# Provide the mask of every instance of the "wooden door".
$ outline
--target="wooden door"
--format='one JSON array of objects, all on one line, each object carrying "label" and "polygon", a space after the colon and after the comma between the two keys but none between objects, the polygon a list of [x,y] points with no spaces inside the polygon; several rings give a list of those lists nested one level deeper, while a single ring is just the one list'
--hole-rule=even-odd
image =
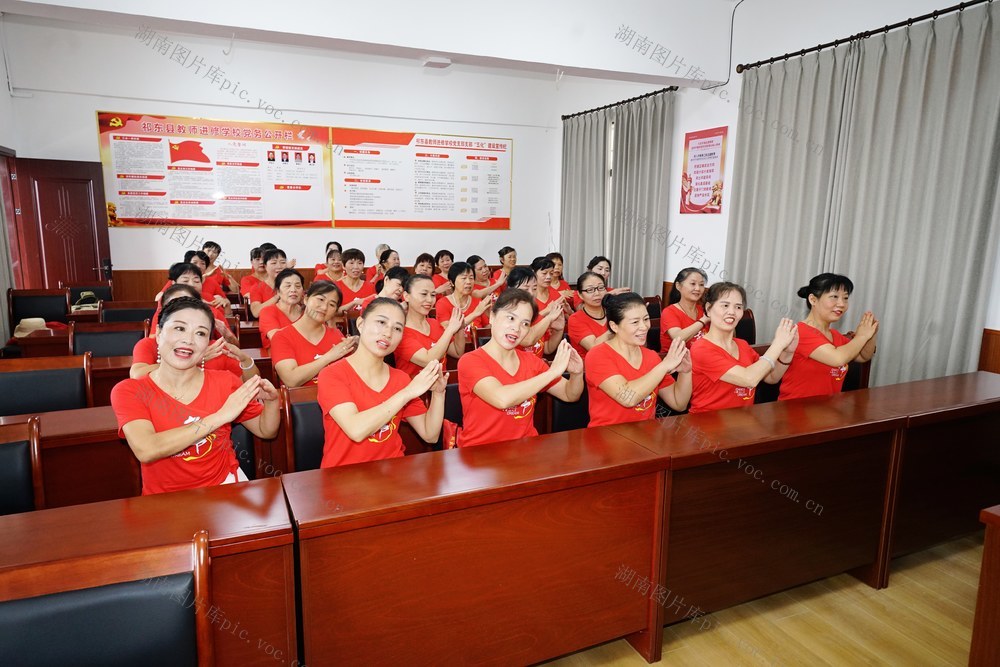
[{"label": "wooden door", "polygon": [[77,282],[112,278],[106,208],[100,162],[85,162],[14,158],[11,176],[14,185],[16,238],[11,241],[12,253],[15,247],[20,260],[15,279],[19,288],[57,288],[60,281]]}]

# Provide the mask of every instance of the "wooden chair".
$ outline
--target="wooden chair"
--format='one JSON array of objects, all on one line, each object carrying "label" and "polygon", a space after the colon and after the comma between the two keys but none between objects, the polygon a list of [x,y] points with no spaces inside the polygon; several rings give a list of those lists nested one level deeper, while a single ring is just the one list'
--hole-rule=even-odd
[{"label": "wooden chair", "polygon": [[89,352],[95,357],[130,356],[135,345],[143,338],[149,335],[149,319],[142,322],[126,322],[92,323],[71,322],[69,327],[68,346],[70,355],[79,355]]},{"label": "wooden chair", "polygon": [[146,319],[151,319],[156,311],[157,305],[155,301],[101,301],[99,305],[99,322],[141,322]]},{"label": "wooden chair", "polygon": [[475,328],[475,345],[477,348],[482,346],[491,339],[491,328],[489,325],[480,327]]},{"label": "wooden chair", "polygon": [[27,318],[41,318],[48,321],[68,322],[68,314],[70,310],[70,292],[69,288],[57,289],[18,289],[8,288],[7,293],[8,321],[12,331],[18,323]]},{"label": "wooden chair", "polygon": [[19,665],[52,665],[99,664],[103,666],[168,664],[207,667],[215,664],[213,630],[209,613],[212,608],[207,531],[200,531],[188,542],[107,553],[87,554],[85,543],[80,543],[83,555],[55,560],[45,560],[0,571],[0,645],[4,646],[4,659]]},{"label": "wooden chair", "polygon": [[290,389],[285,386],[280,387],[281,403],[281,420],[288,472],[316,469],[320,468],[325,440],[322,412],[317,399],[317,387],[312,385]]},{"label": "wooden chair", "polygon": [[93,407],[91,356],[89,352],[79,356],[47,357],[0,360],[0,416],[6,416]]},{"label": "wooden chair", "polygon": [[107,280],[105,281],[59,282],[59,289],[65,288],[69,289],[69,302],[71,305],[76,303],[83,291],[92,291],[99,300],[109,301],[113,301],[113,280]]},{"label": "wooden chair", "polygon": [[647,335],[646,347],[657,352],[661,352],[661,342],[660,319],[658,317],[650,320],[650,329]]},{"label": "wooden chair", "polygon": [[746,308],[744,312],[742,319],[738,322],[734,333],[735,337],[745,340],[752,346],[756,344],[756,328],[754,316],[752,309]]},{"label": "wooden chair", "polygon": [[581,396],[576,402],[565,402],[553,396],[548,395],[551,402],[549,413],[550,424],[546,430],[551,433],[587,428],[589,424],[589,405],[588,390],[586,385]]},{"label": "wooden chair", "polygon": [[44,509],[45,505],[40,449],[39,416],[33,416],[25,423],[5,425],[0,426],[0,515],[12,514],[40,509]]},{"label": "wooden chair", "polygon": [[651,319],[660,319],[662,308],[662,302],[660,296],[652,296],[650,297],[643,297],[643,300],[646,305],[647,311]]}]

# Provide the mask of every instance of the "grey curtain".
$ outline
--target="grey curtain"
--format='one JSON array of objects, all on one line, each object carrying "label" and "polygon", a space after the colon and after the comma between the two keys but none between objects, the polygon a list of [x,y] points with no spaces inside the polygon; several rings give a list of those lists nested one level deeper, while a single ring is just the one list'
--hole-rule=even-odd
[{"label": "grey curtain", "polygon": [[667,251],[666,235],[674,109],[674,93],[666,92],[613,107],[607,111],[614,124],[612,170],[610,185],[606,253],[612,264],[611,286],[616,287],[627,286],[644,296],[660,295]]},{"label": "grey curtain", "polygon": [[560,251],[565,258],[564,277],[571,284],[585,270],[586,262],[592,257],[603,252],[604,225],[606,206],[606,186],[608,177],[607,150],[607,114],[602,110],[566,119],[563,125],[561,210],[560,225]]},{"label": "grey curtain", "polygon": [[[988,291],[1000,233],[997,187],[1000,176],[1000,33],[996,30],[999,7],[987,4],[817,54],[750,71],[744,75],[735,193],[727,265],[735,279],[766,287],[764,295],[770,300],[796,302],[794,317],[801,318],[805,308],[793,291],[818,272],[833,271],[851,276],[856,286],[842,329],[853,329],[863,310],[872,309],[881,322],[878,354],[873,365],[873,384],[886,384],[975,370],[990,295]],[[767,178],[753,172],[790,149],[780,126],[784,125],[806,142],[806,150]],[[750,297],[762,340],[768,340],[781,311]],[[815,109],[817,89],[830,90],[827,107]],[[796,67],[804,74],[789,91],[787,69]],[[764,110],[762,124],[746,111],[750,106]],[[770,128],[774,118],[779,119],[779,132]]]}]

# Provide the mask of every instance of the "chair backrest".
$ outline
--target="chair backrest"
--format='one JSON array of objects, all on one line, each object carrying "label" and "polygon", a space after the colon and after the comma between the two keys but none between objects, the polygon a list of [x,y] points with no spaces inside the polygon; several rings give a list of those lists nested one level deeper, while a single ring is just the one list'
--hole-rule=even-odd
[{"label": "chair backrest", "polygon": [[660,323],[660,317],[650,319],[650,329],[647,335],[646,347],[657,352],[661,352]]},{"label": "chair backrest", "polygon": [[589,403],[588,390],[586,385],[582,394],[577,402],[565,402],[551,395],[551,408],[550,415],[551,423],[548,430],[552,433],[585,428],[589,425]]},{"label": "chair backrest", "polygon": [[26,318],[41,318],[47,321],[67,322],[70,303],[68,289],[24,289],[20,290],[9,288],[7,292],[9,324],[12,331],[20,321]]},{"label": "chair backrest", "polygon": [[18,415],[89,407],[93,406],[91,370],[91,353],[76,356],[48,357],[13,359],[0,359],[0,416]]},{"label": "chair backrest", "polygon": [[86,323],[71,322],[69,330],[69,355],[79,355],[89,351],[95,357],[127,356],[132,354],[135,344],[148,335],[149,320],[143,322]]},{"label": "chair backrest", "polygon": [[649,297],[643,297],[643,300],[646,305],[647,311],[651,319],[656,319],[660,318],[662,307],[662,302],[660,296],[651,296]]},{"label": "chair backrest", "polygon": [[241,424],[233,424],[231,430],[231,438],[239,466],[249,480],[256,479],[256,475],[257,465],[255,459],[255,453],[254,436],[246,427]]},{"label": "chair backrest", "polygon": [[756,328],[755,321],[752,309],[746,308],[744,312],[742,319],[738,321],[734,333],[735,337],[742,339],[752,345],[756,344]]},{"label": "chair backrest", "polygon": [[45,508],[41,466],[39,426],[39,416],[33,416],[25,423],[0,426],[0,515],[11,514]]},{"label": "chair backrest", "polygon": [[322,461],[324,442],[324,430],[322,412],[317,400],[317,389],[315,385],[290,389],[285,386],[281,386],[282,412],[288,472],[318,469]]},{"label": "chair backrest", "polygon": [[491,328],[488,324],[487,326],[477,327],[475,331],[475,339],[477,348],[486,344],[491,338]]},{"label": "chair backrest", "polygon": [[102,553],[12,567],[0,571],[0,646],[4,647],[4,662],[20,665],[64,665],[99,664],[103,666],[150,665],[214,665],[213,630],[209,616],[211,605],[207,532],[201,531],[189,542],[109,553]]},{"label": "chair backrest", "polygon": [[97,282],[66,282],[60,281],[59,288],[68,288],[70,292],[69,299],[71,305],[76,303],[82,292],[88,291],[92,292],[99,300],[108,301],[113,301],[113,284],[111,280]]},{"label": "chair backrest", "polygon": [[453,422],[460,426],[463,424],[463,413],[458,383],[451,383],[446,386],[444,413],[444,418]]},{"label": "chair backrest", "polygon": [[100,305],[100,322],[141,322],[146,319],[152,319],[158,305],[153,301],[102,301]]}]

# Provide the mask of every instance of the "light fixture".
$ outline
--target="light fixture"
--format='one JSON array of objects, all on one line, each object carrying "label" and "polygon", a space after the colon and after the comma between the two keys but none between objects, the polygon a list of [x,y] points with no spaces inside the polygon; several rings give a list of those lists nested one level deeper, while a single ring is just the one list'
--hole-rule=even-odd
[{"label": "light fixture", "polygon": [[429,56],[424,58],[423,62],[423,66],[427,68],[444,69],[450,67],[452,63],[449,57],[437,56]]}]

